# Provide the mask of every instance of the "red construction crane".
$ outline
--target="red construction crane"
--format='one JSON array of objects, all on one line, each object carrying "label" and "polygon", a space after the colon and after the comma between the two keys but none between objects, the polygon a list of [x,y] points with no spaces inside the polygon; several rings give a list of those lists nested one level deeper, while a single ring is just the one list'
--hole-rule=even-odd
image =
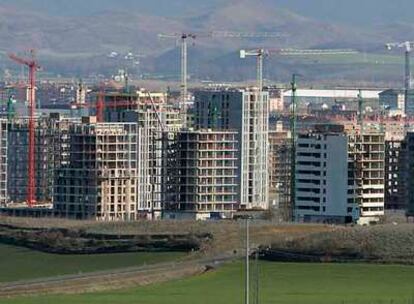
[{"label": "red construction crane", "polygon": [[105,89],[104,84],[101,84],[99,92],[97,97],[96,108],[96,112],[97,122],[101,122],[100,123],[104,122],[104,118],[105,102]]},{"label": "red construction crane", "polygon": [[9,58],[14,61],[22,65],[28,66],[29,70],[29,77],[28,81],[29,89],[29,136],[28,161],[28,173],[27,196],[27,203],[29,207],[33,207],[36,203],[35,172],[35,110],[36,104],[35,95],[36,73],[40,67],[36,59],[34,50],[29,51],[31,55],[28,59],[19,57],[14,54],[9,54]]}]

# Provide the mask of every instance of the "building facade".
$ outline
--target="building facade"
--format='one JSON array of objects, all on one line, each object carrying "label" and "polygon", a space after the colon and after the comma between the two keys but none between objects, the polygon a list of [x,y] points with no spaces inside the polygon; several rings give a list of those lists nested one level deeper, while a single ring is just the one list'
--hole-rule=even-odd
[{"label": "building facade", "polygon": [[[49,114],[51,115],[37,118],[35,126],[35,196],[37,203],[51,203],[53,198],[53,186],[56,171],[68,156],[67,149],[67,133],[71,121],[64,119],[58,114]],[[8,150],[8,183],[7,185],[9,202],[20,203],[26,201],[27,195],[28,173],[28,121],[27,117],[26,118],[14,119],[8,123],[8,134],[7,138]]]},{"label": "building facade", "polygon": [[385,137],[383,132],[372,130],[364,130],[359,133],[349,134],[349,158],[350,166],[349,175],[350,179],[349,200],[354,200],[359,205],[360,211],[359,223],[364,225],[379,221],[384,216],[385,200]]},{"label": "building facade", "polygon": [[291,153],[292,149],[291,144],[292,144],[290,132],[284,129],[281,124],[278,124],[275,129],[269,130],[269,198],[273,209],[280,211],[283,219],[290,220],[292,212],[290,203],[291,183]]},{"label": "building facade", "polygon": [[322,132],[307,133],[298,135],[296,154],[296,173],[295,177],[296,181],[295,202],[295,220],[301,222],[320,222],[343,223],[357,221],[356,214],[357,205],[353,202],[348,202],[348,140],[347,135],[343,132],[326,131]]},{"label": "building facade", "polygon": [[136,145],[137,137],[137,125],[120,123],[96,123],[96,117],[84,118],[83,123],[73,124],[69,130],[69,158],[68,163],[58,170],[55,183],[54,204],[55,213],[61,217],[77,219],[89,219],[110,221],[125,220],[137,220],[137,195],[136,191],[137,177]]},{"label": "building facade", "polygon": [[405,140],[406,146],[405,148],[406,152],[406,183],[407,181],[406,188],[406,212],[407,216],[414,217],[414,132],[408,132]]},{"label": "building facade", "polygon": [[165,218],[189,218],[194,219],[229,218],[239,209],[237,177],[237,132],[227,131],[197,130],[186,130],[178,132],[175,137],[166,137],[168,143],[164,144],[169,153],[165,170],[163,186],[163,198]]},{"label": "building facade", "polygon": [[387,140],[385,143],[385,209],[398,210],[406,210],[407,206],[407,199],[406,201],[407,189],[406,185],[407,179],[407,160],[406,142],[403,140]]},{"label": "building facade", "polygon": [[255,89],[225,89],[223,90],[207,90],[195,92],[194,113],[194,126],[198,129],[227,130],[234,130],[238,132],[238,178],[239,192],[238,199],[242,209],[251,209],[265,210],[269,208],[268,156],[268,130],[269,108],[269,93]]},{"label": "building facade", "polygon": [[155,219],[161,218],[163,209],[161,197],[162,161],[162,136],[163,132],[167,132],[176,133],[182,126],[181,119],[179,111],[172,109],[167,106],[158,105],[155,110],[153,105],[141,105],[137,110],[124,110],[120,109],[108,112],[110,121],[117,122],[136,123],[138,127],[137,147],[138,181],[137,188],[138,198],[138,210],[142,218]]}]

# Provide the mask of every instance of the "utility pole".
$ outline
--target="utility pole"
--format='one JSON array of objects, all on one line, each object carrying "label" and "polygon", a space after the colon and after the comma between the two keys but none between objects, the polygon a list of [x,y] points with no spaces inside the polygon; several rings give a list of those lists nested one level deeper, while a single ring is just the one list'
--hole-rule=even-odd
[{"label": "utility pole", "polygon": [[259,304],[260,295],[259,292],[260,279],[259,262],[259,248],[256,248],[255,253],[255,276],[254,289],[254,304]]},{"label": "utility pole", "polygon": [[246,216],[246,224],[245,222],[246,230],[246,246],[245,251],[246,249],[245,256],[245,267],[246,271],[245,276],[245,304],[249,304],[250,296],[249,292],[250,282],[249,256],[250,252],[249,245],[250,247],[249,232],[249,223],[250,219]]},{"label": "utility pole", "polygon": [[293,74],[292,77],[291,88],[292,92],[291,103],[291,116],[290,120],[291,140],[291,188],[290,192],[291,204],[291,217],[293,221],[295,221],[295,217],[296,183],[295,177],[296,173],[296,125],[297,121],[296,112],[297,103],[296,98],[297,85],[296,80],[296,74]]}]

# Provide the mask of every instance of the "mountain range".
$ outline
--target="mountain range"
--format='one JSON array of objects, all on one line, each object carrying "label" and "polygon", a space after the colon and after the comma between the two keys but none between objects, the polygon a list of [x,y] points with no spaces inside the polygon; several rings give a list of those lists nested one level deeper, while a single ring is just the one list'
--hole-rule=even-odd
[{"label": "mountain range", "polygon": [[[196,79],[241,80],[254,77],[254,63],[241,64],[237,54],[240,48],[283,48],[287,47],[304,48],[354,48],[364,53],[364,57],[341,61],[310,59],[305,60],[276,58],[269,59],[266,77],[284,82],[292,71],[298,70],[314,79],[321,79],[325,76],[359,81],[362,76],[368,81],[380,81],[384,82],[399,81],[400,57],[386,57],[383,45],[387,42],[407,40],[414,36],[414,20],[411,16],[414,6],[414,2],[407,0],[386,1],[382,0],[254,0],[212,0],[208,1],[192,0],[117,0],[0,0],[0,52],[0,69],[16,69],[15,65],[8,60],[6,53],[11,52],[20,53],[30,48],[36,49],[45,71],[55,74],[78,76],[96,73],[111,74],[118,68],[127,67],[135,74],[156,75],[179,75],[179,51],[175,39],[159,39],[157,35],[163,33],[226,31],[251,32],[276,32],[285,35],[278,39],[213,39],[199,37],[189,48],[189,58],[190,74]],[[130,52],[135,54],[134,64],[121,58]],[[121,55],[117,58],[109,58],[108,54],[115,52]]]}]

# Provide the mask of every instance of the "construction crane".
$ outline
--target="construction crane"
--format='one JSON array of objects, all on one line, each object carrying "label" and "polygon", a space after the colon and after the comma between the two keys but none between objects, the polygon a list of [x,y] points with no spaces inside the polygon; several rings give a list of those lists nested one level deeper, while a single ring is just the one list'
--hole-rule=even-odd
[{"label": "construction crane", "polygon": [[[187,51],[188,47],[187,39],[194,40],[201,35],[205,36],[204,34],[186,33],[174,34],[159,34],[158,37],[161,38],[172,38],[180,41],[181,51],[181,74],[180,97],[180,112],[184,115],[188,109],[186,104],[188,99],[188,87],[187,83],[188,79],[188,55]],[[184,116],[183,119],[187,119]]]},{"label": "construction crane", "polygon": [[168,34],[160,34],[157,36],[161,39],[166,38],[171,38],[179,41],[181,48],[181,70],[180,101],[180,110],[182,114],[184,123],[186,123],[186,118],[188,95],[188,51],[187,53],[188,45],[188,39],[194,41],[198,38],[234,38],[238,39],[251,38],[261,38],[265,39],[274,38],[279,38],[284,36],[278,33],[270,32],[245,32],[223,31],[213,31],[209,32],[192,33],[188,32]]},{"label": "construction crane", "polygon": [[264,58],[274,55],[283,56],[315,56],[338,55],[345,55],[356,54],[357,51],[350,49],[287,49],[265,49],[261,49],[245,50],[240,50],[240,58],[244,59],[249,56],[253,56],[257,58],[256,69],[256,76],[257,86],[260,91],[263,87],[263,78]]},{"label": "construction crane", "polygon": [[105,89],[104,84],[101,83],[99,91],[97,96],[96,107],[96,114],[97,122],[101,123],[104,122],[104,118],[105,100]]},{"label": "construction crane", "polygon": [[405,112],[407,112],[409,90],[412,89],[412,80],[410,64],[410,57],[414,47],[414,42],[406,41],[405,42],[395,43],[388,43],[387,42],[386,47],[388,50],[392,50],[396,48],[402,48],[404,49],[405,57],[405,76],[404,83],[405,81],[404,92],[404,96]]},{"label": "construction crane", "polygon": [[29,112],[29,136],[28,159],[28,174],[27,197],[27,203],[29,207],[33,207],[36,203],[35,172],[35,115],[36,101],[35,96],[36,74],[37,71],[40,67],[36,59],[34,50],[30,50],[30,58],[21,58],[14,54],[9,54],[9,58],[17,63],[22,65],[26,65],[29,69],[29,106],[28,104]]}]

